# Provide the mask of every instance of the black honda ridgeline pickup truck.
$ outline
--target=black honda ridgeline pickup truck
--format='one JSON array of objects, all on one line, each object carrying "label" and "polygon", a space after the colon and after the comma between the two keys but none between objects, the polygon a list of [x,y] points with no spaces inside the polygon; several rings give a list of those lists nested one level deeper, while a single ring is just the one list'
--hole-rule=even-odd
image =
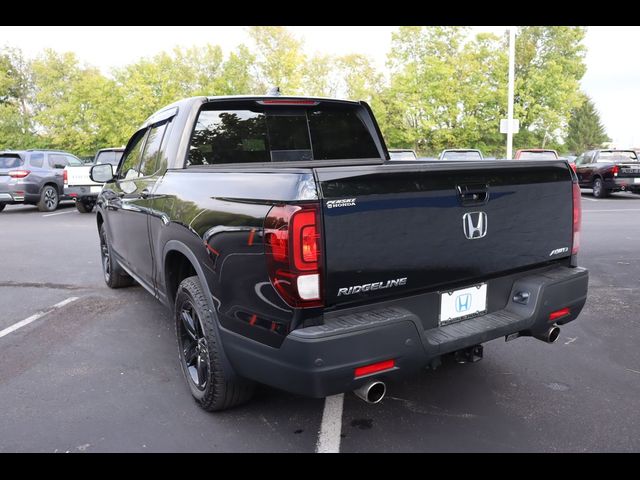
[{"label": "black honda ridgeline pickup truck", "polygon": [[580,192],[575,174],[565,160],[389,162],[389,155],[374,116],[367,103],[315,98],[252,96],[248,97],[196,97],[177,102],[152,115],[131,139],[115,173],[109,163],[92,167],[91,178],[105,185],[97,200],[97,218],[105,282],[114,289],[138,282],[174,313],[181,366],[195,400],[206,410],[222,410],[249,400],[256,382],[316,398],[352,390],[368,402],[380,401],[386,392],[385,383],[439,364],[443,354],[454,354],[460,362],[481,359],[482,343],[501,337],[531,336],[551,344],[559,336],[559,326],[575,320],[586,302],[588,272],[576,264],[580,232]]}]

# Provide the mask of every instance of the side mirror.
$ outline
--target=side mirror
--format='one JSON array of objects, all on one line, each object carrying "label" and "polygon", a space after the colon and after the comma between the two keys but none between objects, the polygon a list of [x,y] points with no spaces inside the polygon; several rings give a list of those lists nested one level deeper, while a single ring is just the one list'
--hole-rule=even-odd
[{"label": "side mirror", "polygon": [[108,183],[114,181],[114,176],[112,164],[101,164],[92,166],[90,170],[90,177],[92,181],[99,183]]}]

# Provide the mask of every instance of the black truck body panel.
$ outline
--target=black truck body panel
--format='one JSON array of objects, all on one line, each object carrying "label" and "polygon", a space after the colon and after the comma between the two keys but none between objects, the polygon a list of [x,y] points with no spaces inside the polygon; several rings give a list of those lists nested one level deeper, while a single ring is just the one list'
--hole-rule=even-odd
[{"label": "black truck body panel", "polygon": [[[327,301],[329,305],[347,300],[337,296],[340,288],[407,277],[406,285],[400,288],[406,292],[480,280],[485,276],[558,259],[550,252],[566,246],[569,255],[572,238],[572,203],[565,200],[571,196],[572,183],[565,163],[559,162],[538,166],[521,167],[515,162],[504,162],[498,169],[495,162],[475,162],[466,164],[466,168],[450,165],[446,168],[425,162],[417,165],[390,165],[352,168],[318,169],[316,173],[322,192],[327,264]],[[463,214],[480,210],[487,214],[487,236],[470,240],[465,237],[463,226]],[[482,201],[466,203],[459,193],[459,187],[475,186],[485,192]],[[364,292],[349,296],[348,300],[362,300],[396,292],[391,289]],[[356,198],[354,207],[327,208],[327,199]]]}]

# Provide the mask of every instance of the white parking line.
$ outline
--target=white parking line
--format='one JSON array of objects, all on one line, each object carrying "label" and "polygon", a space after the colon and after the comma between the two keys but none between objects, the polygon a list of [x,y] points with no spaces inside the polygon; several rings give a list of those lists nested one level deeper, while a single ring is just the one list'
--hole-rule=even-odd
[{"label": "white parking line", "polygon": [[344,394],[330,396],[325,398],[325,403],[321,425],[318,440],[316,447],[316,453],[339,453],[340,449],[342,422],[342,418]]},{"label": "white parking line", "polygon": [[60,302],[45,310],[39,312],[0,331],[0,338],[1,338],[31,323],[46,315],[51,312],[64,306],[78,299],[80,297],[70,297]]},{"label": "white parking line", "polygon": [[43,215],[43,217],[47,217],[52,216],[65,214],[69,213],[73,213],[75,211],[73,210],[69,210],[67,211],[59,212],[47,214]]}]

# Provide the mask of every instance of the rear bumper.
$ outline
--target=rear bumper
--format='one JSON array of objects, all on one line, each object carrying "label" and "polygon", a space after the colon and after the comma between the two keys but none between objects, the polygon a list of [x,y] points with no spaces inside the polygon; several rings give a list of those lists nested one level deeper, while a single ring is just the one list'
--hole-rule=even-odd
[{"label": "rear bumper", "polygon": [[640,183],[635,183],[635,178],[629,177],[616,177],[605,181],[605,187],[609,190],[617,191],[624,190],[633,191],[640,190]]},{"label": "rear bumper", "polygon": [[9,204],[20,203],[33,200],[34,192],[37,194],[37,187],[34,185],[22,179],[14,180],[0,185],[0,202]]},{"label": "rear bumper", "polygon": [[[563,325],[577,318],[586,301],[588,285],[588,273],[586,269],[560,266],[520,276],[512,282],[509,296],[504,307],[481,316],[440,327],[424,328],[428,323],[397,301],[386,302],[366,310],[344,313],[326,320],[324,325],[305,328],[291,332],[279,348],[269,347],[226,330],[221,331],[225,351],[234,369],[240,375],[291,392],[314,397],[322,397],[356,389],[371,377],[354,379],[354,368],[390,359],[395,359],[395,369],[371,376],[383,380],[394,380],[418,371],[441,355],[515,333],[525,336],[545,333],[554,323],[549,321],[549,313],[568,307],[570,314],[557,320],[556,324]],[[515,303],[512,298],[519,292],[529,292],[528,304]],[[438,317],[439,312],[432,308],[421,315]]]},{"label": "rear bumper", "polygon": [[9,203],[7,204],[18,203],[24,201],[24,194],[22,195],[17,195],[12,193],[6,192],[0,192],[0,203]]},{"label": "rear bumper", "polygon": [[[40,182],[30,178],[31,175],[23,179],[12,180],[6,183],[0,184],[0,203],[15,204],[25,203],[30,204],[36,204],[40,199],[42,186]],[[58,185],[58,191],[60,191],[60,187]]]},{"label": "rear bumper", "polygon": [[[89,200],[90,199],[95,201],[100,193],[99,191],[93,192],[91,190],[92,186],[64,186],[64,195],[73,198],[77,198]],[[103,188],[100,185],[99,188]]]}]

